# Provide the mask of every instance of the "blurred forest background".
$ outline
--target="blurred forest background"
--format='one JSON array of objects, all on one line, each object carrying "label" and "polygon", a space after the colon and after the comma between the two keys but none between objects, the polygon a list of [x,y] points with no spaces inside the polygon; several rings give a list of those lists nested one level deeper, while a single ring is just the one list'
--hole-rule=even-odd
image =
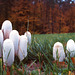
[{"label": "blurred forest background", "polygon": [[38,34],[42,34],[57,33],[74,33],[75,31],[75,0],[0,0],[0,29],[1,27],[1,26],[4,20],[8,19],[9,20],[13,23],[13,29],[17,29],[18,30],[20,34],[25,34],[23,33],[27,30],[28,20],[28,15],[29,17],[29,30],[31,33]]}]

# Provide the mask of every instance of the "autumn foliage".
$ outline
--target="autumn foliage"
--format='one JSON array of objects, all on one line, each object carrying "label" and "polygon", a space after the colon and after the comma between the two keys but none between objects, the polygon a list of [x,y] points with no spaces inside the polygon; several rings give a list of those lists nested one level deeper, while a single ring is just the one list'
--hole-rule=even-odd
[{"label": "autumn foliage", "polygon": [[[58,3],[56,2],[52,2],[55,1],[59,1],[57,0],[0,0],[0,28],[4,20],[9,19],[13,24],[13,29],[17,29],[18,30],[20,34],[25,34],[23,33],[27,30],[28,18],[29,15],[29,31],[34,34],[38,33],[42,34],[49,33],[64,33],[75,32],[75,4],[73,3],[71,4],[67,2]],[[71,0],[67,0],[69,1]]]}]

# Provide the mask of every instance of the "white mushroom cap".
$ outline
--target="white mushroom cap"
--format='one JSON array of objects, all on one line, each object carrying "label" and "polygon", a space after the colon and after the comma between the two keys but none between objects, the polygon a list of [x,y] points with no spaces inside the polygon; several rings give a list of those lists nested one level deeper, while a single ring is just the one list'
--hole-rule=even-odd
[{"label": "white mushroom cap", "polygon": [[25,35],[21,35],[20,38],[19,43],[19,47],[18,56],[21,62],[27,55],[27,37]]},{"label": "white mushroom cap", "polygon": [[4,36],[4,40],[5,39],[9,38],[9,35],[12,29],[12,24],[9,20],[5,20],[2,25],[2,28],[1,28],[3,32]]},{"label": "white mushroom cap", "polygon": [[14,46],[12,40],[8,39],[6,39],[3,43],[3,59],[4,65],[11,66],[13,64],[14,60]]},{"label": "white mushroom cap", "polygon": [[26,31],[24,35],[27,36],[29,46],[30,44],[31,46],[31,34],[28,30],[27,33]]},{"label": "white mushroom cap", "polygon": [[2,56],[1,53],[2,54],[3,42],[4,38],[3,40],[3,34],[2,30],[0,30],[0,58]]},{"label": "white mushroom cap", "polygon": [[69,40],[68,40],[66,48],[70,53],[70,57],[74,57],[75,55],[75,44],[73,40],[71,39]]},{"label": "white mushroom cap", "polygon": [[58,52],[59,62],[61,62],[65,59],[65,55],[64,50],[62,43],[58,42],[56,42],[53,47],[53,57],[56,61],[57,60],[57,56],[56,53],[58,49]]},{"label": "white mushroom cap", "polygon": [[12,40],[14,45],[15,55],[18,55],[18,51],[19,39],[19,34],[17,30],[13,30],[10,32],[9,39],[11,39]]}]

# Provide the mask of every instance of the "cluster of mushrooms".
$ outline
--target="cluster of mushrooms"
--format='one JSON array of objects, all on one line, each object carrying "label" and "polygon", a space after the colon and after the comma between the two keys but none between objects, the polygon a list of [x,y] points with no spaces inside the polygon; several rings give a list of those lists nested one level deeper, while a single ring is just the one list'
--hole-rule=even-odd
[{"label": "cluster of mushrooms", "polygon": [[13,63],[15,58],[15,56],[19,56],[18,57],[20,60],[21,62],[27,55],[27,44],[29,44],[30,46],[31,42],[31,33],[28,31],[24,33],[26,34],[22,35],[19,35],[18,31],[17,30],[13,30],[12,28],[12,24],[9,20],[5,20],[2,25],[2,27],[0,31],[0,56],[1,58],[3,54],[3,61],[4,65],[6,65],[10,67]]},{"label": "cluster of mushrooms", "polygon": [[[54,46],[53,46],[53,57],[55,59],[55,61],[58,60],[59,62],[63,62],[65,58],[65,52],[64,52],[64,47],[63,47],[63,44],[59,42],[57,42],[54,44]],[[75,42],[72,39],[69,39],[66,46],[66,53],[68,58],[69,57],[69,53],[70,53],[70,56],[74,64],[75,63],[75,58],[74,57],[75,56]],[[58,54],[58,57],[57,57],[57,54]],[[58,51],[58,52],[57,52]],[[59,59],[58,59],[59,58]]]},{"label": "cluster of mushrooms", "polygon": [[[12,24],[9,20],[5,20],[2,25],[2,27],[0,31],[0,56],[1,58],[3,54],[3,59],[4,65],[11,66],[13,64],[15,56],[19,56],[18,57],[20,60],[21,62],[27,55],[27,44],[29,44],[30,46],[31,42],[31,33],[28,31],[24,33],[26,34],[22,35],[19,35],[18,31],[16,30],[12,30]],[[58,54],[59,60],[57,61],[62,62],[63,62],[65,58],[65,54],[63,44],[59,42],[56,42],[53,47],[53,57],[56,61],[57,59],[57,52],[58,50]],[[69,40],[68,41],[66,47],[66,48],[70,53],[70,57],[72,57],[72,59],[75,55],[75,42],[71,39]],[[67,51],[66,52],[67,54]]]}]

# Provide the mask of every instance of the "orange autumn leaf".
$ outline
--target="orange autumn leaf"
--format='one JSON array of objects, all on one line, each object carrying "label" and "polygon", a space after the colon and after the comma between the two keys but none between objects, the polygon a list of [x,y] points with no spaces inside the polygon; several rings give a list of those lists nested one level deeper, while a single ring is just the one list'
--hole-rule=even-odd
[{"label": "orange autumn leaf", "polygon": [[74,72],[69,71],[68,75],[75,75]]}]

